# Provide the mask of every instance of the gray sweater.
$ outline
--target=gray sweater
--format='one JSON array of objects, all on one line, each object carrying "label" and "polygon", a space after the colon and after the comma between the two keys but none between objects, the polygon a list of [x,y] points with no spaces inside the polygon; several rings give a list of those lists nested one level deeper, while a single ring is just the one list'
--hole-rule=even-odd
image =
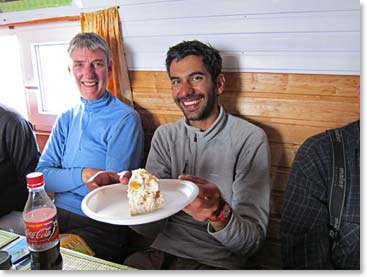
[{"label": "gray sweater", "polygon": [[208,222],[198,222],[185,213],[181,211],[167,219],[154,223],[131,227],[140,232],[147,235],[156,232],[157,236],[151,247],[177,256],[196,260],[205,264],[228,269],[243,269],[247,258],[257,250],[261,242],[265,239],[269,213],[270,181],[270,153],[268,141],[266,135],[262,129],[244,120],[226,113],[221,106],[219,115],[214,124],[207,131],[203,132],[196,128],[188,125],[185,119],[160,126],[154,134],[146,166],[147,170],[161,179],[172,178],[177,179],[180,174],[188,174],[197,176],[216,184],[220,190],[223,198],[233,209],[232,217],[226,227],[215,233]]}]

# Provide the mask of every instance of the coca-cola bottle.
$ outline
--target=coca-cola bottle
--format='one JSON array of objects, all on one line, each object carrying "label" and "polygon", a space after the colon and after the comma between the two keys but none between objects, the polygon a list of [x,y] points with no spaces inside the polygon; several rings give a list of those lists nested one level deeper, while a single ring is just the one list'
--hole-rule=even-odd
[{"label": "coca-cola bottle", "polygon": [[48,269],[53,270],[58,269],[62,269],[62,257],[60,252],[59,229],[57,218],[57,210],[52,200],[48,196],[44,188],[44,181],[43,174],[39,172],[34,172],[27,175],[27,185],[29,192],[28,198],[23,213],[23,218],[25,226],[25,231],[28,247],[31,253],[31,269],[37,270],[40,269]]}]

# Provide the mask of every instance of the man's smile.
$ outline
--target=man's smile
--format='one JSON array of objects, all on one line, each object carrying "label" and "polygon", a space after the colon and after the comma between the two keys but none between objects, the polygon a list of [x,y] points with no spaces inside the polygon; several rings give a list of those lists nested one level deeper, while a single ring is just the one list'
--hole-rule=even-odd
[{"label": "man's smile", "polygon": [[201,101],[203,98],[203,96],[197,96],[199,97],[194,97],[184,98],[180,99],[180,101],[184,107],[184,108],[189,109],[194,109],[198,107],[201,102]]},{"label": "man's smile", "polygon": [[91,87],[96,85],[99,83],[96,81],[81,81],[82,85],[89,87]]}]

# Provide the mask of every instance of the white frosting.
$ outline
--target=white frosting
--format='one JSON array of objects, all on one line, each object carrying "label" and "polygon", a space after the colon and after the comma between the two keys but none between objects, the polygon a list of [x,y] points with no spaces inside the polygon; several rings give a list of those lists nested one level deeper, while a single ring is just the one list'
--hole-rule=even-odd
[{"label": "white frosting", "polygon": [[129,210],[130,215],[135,215],[147,213],[152,211],[163,207],[164,203],[164,199],[162,194],[160,191],[159,182],[157,178],[144,169],[138,169],[132,171],[132,175],[129,181],[128,188]]}]

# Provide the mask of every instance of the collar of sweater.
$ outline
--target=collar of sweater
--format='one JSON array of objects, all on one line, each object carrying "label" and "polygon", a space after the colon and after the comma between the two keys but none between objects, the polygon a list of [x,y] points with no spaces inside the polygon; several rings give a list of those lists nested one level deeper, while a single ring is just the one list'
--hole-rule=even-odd
[{"label": "collar of sweater", "polygon": [[226,121],[226,113],[223,107],[221,105],[220,107],[220,111],[218,116],[215,121],[210,128],[203,132],[199,128],[189,125],[186,119],[184,119],[186,123],[184,123],[190,138],[194,138],[194,136],[198,139],[200,139],[209,140],[215,136],[222,130],[225,125]]},{"label": "collar of sweater", "polygon": [[103,96],[97,99],[92,101],[88,100],[85,100],[85,99],[81,97],[80,100],[81,100],[81,104],[85,111],[95,111],[100,109],[104,107],[109,104],[112,100],[112,95],[108,92],[106,92]]}]

